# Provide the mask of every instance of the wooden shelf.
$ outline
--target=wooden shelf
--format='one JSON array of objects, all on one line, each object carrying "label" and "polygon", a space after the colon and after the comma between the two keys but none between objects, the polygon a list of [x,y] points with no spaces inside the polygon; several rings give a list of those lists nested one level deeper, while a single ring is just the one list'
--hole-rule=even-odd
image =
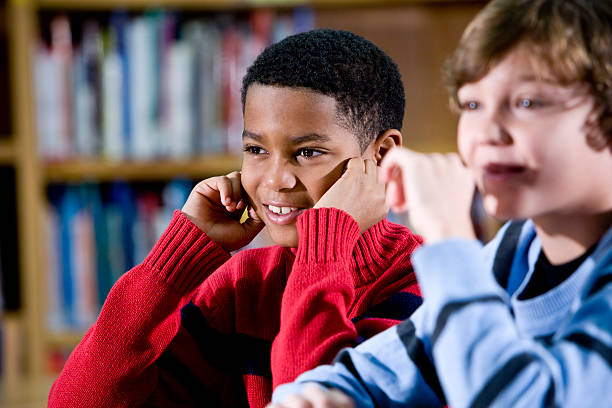
[{"label": "wooden shelf", "polygon": [[352,7],[361,6],[380,7],[397,5],[416,4],[457,3],[484,3],[485,0],[379,0],[158,0],[154,1],[146,0],[90,0],[86,1],[78,0],[31,0],[32,4],[40,9],[85,10],[107,10],[116,8],[129,9],[147,9],[159,7],[165,8],[211,10],[221,10],[244,9],[256,7],[272,7],[277,8],[301,6],[326,7]]},{"label": "wooden shelf", "polygon": [[4,137],[0,137],[0,164],[13,164],[15,157],[15,150],[13,140],[11,137],[2,136]]},{"label": "wooden shelf", "polygon": [[240,169],[242,159],[238,156],[225,155],[223,156],[205,156],[193,159],[176,161],[166,160],[140,162],[136,161],[128,162],[117,162],[97,160],[74,160],[45,164],[43,168],[43,176],[47,182],[64,182],[93,180],[98,181],[108,181],[120,179],[130,181],[169,180],[178,177],[186,177],[195,179],[224,174]]},{"label": "wooden shelf", "polygon": [[21,378],[13,380],[4,380],[0,382],[0,406],[4,408],[37,408],[46,406],[50,389],[54,379],[48,376],[35,379],[29,378]]},{"label": "wooden shelf", "polygon": [[84,336],[86,332],[74,331],[69,331],[65,332],[49,332],[48,337],[47,345],[53,347],[64,348],[68,348],[72,349],[77,346]]}]

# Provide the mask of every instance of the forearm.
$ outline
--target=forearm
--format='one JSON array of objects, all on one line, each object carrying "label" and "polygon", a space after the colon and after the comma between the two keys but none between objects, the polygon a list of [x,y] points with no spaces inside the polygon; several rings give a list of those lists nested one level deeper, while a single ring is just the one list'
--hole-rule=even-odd
[{"label": "forearm", "polygon": [[49,406],[123,406],[142,403],[151,392],[156,383],[155,361],[172,340],[180,325],[180,315],[178,311],[185,301],[185,297],[212,271],[225,261],[229,256],[181,215],[175,214],[171,224],[143,263],[125,274],[113,287],[106,300],[98,319],[71,355],[51,391]]},{"label": "forearm", "polygon": [[372,407],[421,406],[434,407],[443,405],[442,398],[437,380],[430,370],[432,366],[426,348],[421,342],[411,321],[406,322],[391,328],[376,336],[354,349],[346,349],[341,352],[333,365],[321,366],[298,377],[294,383],[283,385],[276,389],[272,401],[281,402],[292,394],[299,394],[306,384],[315,383],[325,387],[338,389],[353,399],[357,407]]},{"label": "forearm", "polygon": [[310,210],[301,216],[298,225],[300,240],[295,261],[284,292],[281,307],[281,321],[280,330],[273,344],[272,353],[272,365],[273,381],[275,386],[295,379],[297,375],[320,364],[331,362],[341,348],[354,344],[357,336],[355,327],[348,317],[348,310],[355,297],[354,283],[350,267],[351,254],[359,235],[358,224],[347,214],[337,209],[322,209]]}]

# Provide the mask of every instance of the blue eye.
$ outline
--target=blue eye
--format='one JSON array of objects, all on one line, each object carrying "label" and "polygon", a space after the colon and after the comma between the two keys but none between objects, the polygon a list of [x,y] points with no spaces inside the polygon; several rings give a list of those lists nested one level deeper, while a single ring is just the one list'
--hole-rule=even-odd
[{"label": "blue eye", "polygon": [[469,111],[476,110],[480,107],[480,104],[478,102],[474,101],[469,101],[461,104],[461,109]]},{"label": "blue eye", "polygon": [[517,101],[517,105],[519,108],[526,109],[532,109],[541,106],[541,103],[535,100],[527,98],[521,98]]}]

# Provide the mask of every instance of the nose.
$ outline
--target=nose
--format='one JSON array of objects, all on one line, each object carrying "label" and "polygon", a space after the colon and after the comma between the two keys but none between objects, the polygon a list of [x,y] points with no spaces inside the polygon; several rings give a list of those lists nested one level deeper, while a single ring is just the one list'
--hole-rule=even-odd
[{"label": "nose", "polygon": [[280,191],[294,188],[297,183],[297,178],[290,163],[286,160],[280,157],[269,160],[270,165],[266,170],[266,174],[264,178],[264,185],[274,191]]},{"label": "nose", "polygon": [[508,128],[507,121],[502,108],[499,108],[488,112],[481,116],[481,122],[479,132],[479,138],[482,143],[494,145],[508,145],[512,143],[512,138]]}]

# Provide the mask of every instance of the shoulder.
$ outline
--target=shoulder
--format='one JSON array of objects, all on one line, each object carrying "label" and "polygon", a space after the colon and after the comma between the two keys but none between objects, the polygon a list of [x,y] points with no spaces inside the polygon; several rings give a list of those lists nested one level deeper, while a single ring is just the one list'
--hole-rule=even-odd
[{"label": "shoulder", "polygon": [[590,278],[585,285],[582,297],[583,301],[596,296],[603,296],[612,299],[612,247],[606,253],[601,260],[597,264]]}]

